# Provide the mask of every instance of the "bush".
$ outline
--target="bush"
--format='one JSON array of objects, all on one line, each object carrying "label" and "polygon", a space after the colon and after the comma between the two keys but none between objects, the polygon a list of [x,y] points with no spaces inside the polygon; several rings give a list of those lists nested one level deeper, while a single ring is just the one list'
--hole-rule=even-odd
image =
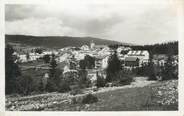
[{"label": "bush", "polygon": [[77,85],[75,86],[70,87],[71,89],[71,90],[70,94],[73,95],[82,94],[83,93],[79,86]]},{"label": "bush", "polygon": [[115,76],[115,78],[117,78],[116,82],[117,81],[120,83],[117,85],[126,85],[130,84],[133,80],[133,74],[125,71],[126,70],[122,70],[118,72]]},{"label": "bush", "polygon": [[62,92],[61,93],[70,91],[71,89],[69,85],[66,81],[62,81],[59,85],[58,92]]},{"label": "bush", "polygon": [[120,82],[119,80],[120,85],[129,85],[133,80],[132,76],[128,75],[124,75],[121,79],[120,77]]},{"label": "bush", "polygon": [[57,91],[58,87],[57,86],[52,79],[48,79],[48,82],[46,86],[46,91],[50,92],[54,92]]},{"label": "bush", "polygon": [[98,102],[98,98],[95,96],[91,94],[87,94],[87,95],[83,97],[82,102],[84,104],[88,104]]},{"label": "bush", "polygon": [[81,89],[73,89],[75,90],[71,90],[70,94],[73,95],[82,94],[83,93]]},{"label": "bush", "polygon": [[83,96],[79,96],[77,97],[72,97],[71,102],[73,104],[77,104],[77,103],[81,104],[83,99]]}]

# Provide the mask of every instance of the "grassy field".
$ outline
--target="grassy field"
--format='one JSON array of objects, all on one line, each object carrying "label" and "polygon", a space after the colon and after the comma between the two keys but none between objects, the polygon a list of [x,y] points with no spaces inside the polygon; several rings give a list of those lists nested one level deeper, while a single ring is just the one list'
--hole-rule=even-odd
[{"label": "grassy field", "polygon": [[[178,110],[178,94],[177,85],[178,81],[176,80],[170,80],[168,81],[158,82],[147,85],[143,87],[123,88],[108,91],[92,93],[98,98],[98,102],[91,104],[86,104],[78,103],[74,104],[70,102],[72,98],[73,97],[78,97],[78,96],[72,96],[68,94],[70,93],[50,93],[39,95],[30,96],[22,97],[6,97],[6,110],[35,110],[56,111],[146,111],[150,110],[159,111],[169,110],[171,111]],[[83,96],[83,94],[79,95],[79,96]]]},{"label": "grassy field", "polygon": [[178,110],[178,103],[176,102],[172,104],[167,105],[158,103],[163,97],[168,97],[166,96],[162,96],[162,98],[156,95],[154,89],[162,86],[162,83],[157,83],[159,84],[152,84],[154,85],[138,88],[133,88],[123,89],[107,92],[96,94],[99,100],[97,103],[90,104],[84,105],[86,104],[61,104],[53,106],[45,110],[54,110],[61,111],[59,110],[76,111],[81,111],[79,110],[86,111],[142,111],[153,110],[151,111],[157,110],[161,111],[168,110]]}]

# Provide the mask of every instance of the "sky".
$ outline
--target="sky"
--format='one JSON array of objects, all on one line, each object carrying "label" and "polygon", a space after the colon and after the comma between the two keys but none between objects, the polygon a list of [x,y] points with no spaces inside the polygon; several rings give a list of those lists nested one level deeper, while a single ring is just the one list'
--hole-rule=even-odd
[{"label": "sky", "polygon": [[87,0],[80,2],[68,2],[65,0],[59,3],[29,4],[6,4],[5,9],[5,30],[6,34],[19,34],[39,36],[74,36],[79,37],[88,36],[117,41],[122,42],[137,44],[151,44],[177,40],[178,32],[178,19],[176,9],[177,6],[170,0],[116,0],[109,2],[99,2],[96,0]]}]

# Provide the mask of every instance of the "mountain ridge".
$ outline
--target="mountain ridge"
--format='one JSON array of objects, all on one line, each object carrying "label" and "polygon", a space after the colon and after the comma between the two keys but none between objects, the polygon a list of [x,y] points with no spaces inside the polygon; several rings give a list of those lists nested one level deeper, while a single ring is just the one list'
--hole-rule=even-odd
[{"label": "mountain ridge", "polygon": [[51,48],[61,48],[69,46],[72,46],[79,47],[83,45],[89,45],[90,41],[92,41],[92,40],[98,45],[106,45],[117,44],[128,45],[128,43],[123,43],[111,40],[109,40],[98,38],[88,36],[84,37],[80,37],[64,36],[41,36],[23,35],[10,35],[6,34],[5,37],[5,43],[11,42],[14,43],[18,43],[33,46],[39,46]]}]

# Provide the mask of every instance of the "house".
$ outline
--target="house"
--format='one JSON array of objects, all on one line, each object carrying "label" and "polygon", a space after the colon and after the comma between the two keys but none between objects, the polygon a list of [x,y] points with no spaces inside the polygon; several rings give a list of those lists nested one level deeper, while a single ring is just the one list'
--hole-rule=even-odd
[{"label": "house", "polygon": [[140,60],[138,57],[126,57],[125,59],[125,63],[124,63],[126,67],[138,67],[140,63],[139,64]]},{"label": "house", "polygon": [[125,47],[121,46],[123,47],[118,47],[116,51],[117,51],[118,54],[120,54],[123,49],[124,51]]},{"label": "house", "polygon": [[165,65],[166,62],[168,58],[168,56],[164,54],[157,54],[153,55],[153,60],[154,64],[162,66]]},{"label": "house", "polygon": [[50,55],[54,53],[51,51],[45,51],[44,50],[43,55]]},{"label": "house", "polygon": [[93,70],[90,69],[86,71],[88,71],[88,73],[87,78],[90,79],[91,82],[95,84],[97,84],[93,82],[97,82],[96,81],[98,77],[99,76],[104,78],[105,80],[106,76],[106,72],[103,70],[95,70],[91,69]]},{"label": "house", "polygon": [[27,58],[26,54],[20,54],[22,55],[18,55],[18,61],[23,62],[27,62],[28,61]]},{"label": "house", "polygon": [[107,46],[102,49],[103,50],[98,51],[98,55],[111,55],[113,51],[108,47]]},{"label": "house", "polygon": [[83,50],[89,50],[89,46],[87,45],[83,45],[83,47],[82,45],[80,49]]},{"label": "house", "polygon": [[97,74],[96,70],[88,70],[88,71],[87,75],[88,73],[87,77],[92,83],[96,81],[97,79]]},{"label": "house", "polygon": [[124,55],[128,53],[131,49],[132,48],[128,47],[120,46],[122,47],[118,47],[117,50],[116,50],[118,55],[122,55],[120,54]]},{"label": "house", "polygon": [[129,63],[129,60],[133,60],[130,62],[134,61],[134,62],[138,60],[139,58],[139,66],[138,64],[139,68],[143,63],[148,63],[149,61],[149,52],[146,50],[140,50],[134,51],[136,50],[133,50],[129,51],[125,57],[125,62],[128,61]]},{"label": "house", "polygon": [[38,59],[39,58],[43,56],[42,54],[34,53],[29,53],[29,61],[33,61]]},{"label": "house", "polygon": [[102,69],[106,69],[108,65],[109,56],[105,56],[102,60],[102,67],[101,65]]},{"label": "house", "polygon": [[74,55],[70,52],[67,51],[63,52],[60,54],[59,53],[57,59],[56,57],[57,62],[62,62],[72,58],[73,56]]}]

